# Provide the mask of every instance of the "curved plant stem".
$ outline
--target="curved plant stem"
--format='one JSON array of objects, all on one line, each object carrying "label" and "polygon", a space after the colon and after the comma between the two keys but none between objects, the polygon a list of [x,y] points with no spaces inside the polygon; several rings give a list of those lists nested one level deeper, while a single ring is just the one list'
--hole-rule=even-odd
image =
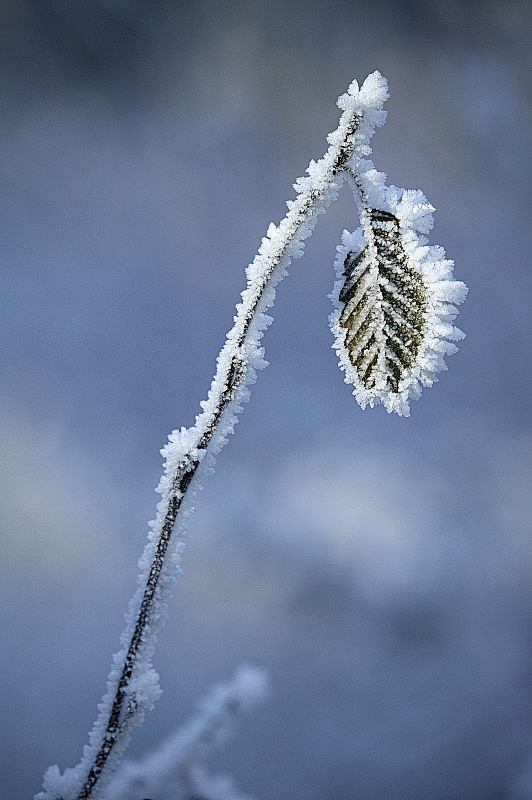
[{"label": "curved plant stem", "polygon": [[158,489],[162,496],[147,544],[140,562],[139,586],[130,603],[126,627],[121,638],[122,649],[115,654],[105,694],[80,764],[61,776],[57,767],[50,768],[44,779],[45,791],[36,796],[36,800],[90,800],[101,796],[113,768],[126,748],[132,726],[142,721],[145,710],[152,707],[160,692],[151,663],[158,630],[165,618],[167,601],[175,581],[191,509],[190,500],[198,486],[198,475],[211,465],[233,427],[255,377],[255,370],[265,365],[260,341],[264,330],[271,321],[265,312],[273,303],[276,285],[284,276],[291,259],[302,255],[304,240],[310,236],[318,217],[337,196],[354,156],[368,150],[367,144],[375,126],[384,122],[382,104],[387,96],[387,83],[379,73],[372,73],[360,90],[355,80],[338,101],[342,113],[337,130],[328,136],[329,148],[321,161],[309,163],[308,177],[298,179],[295,185],[297,197],[288,203],[288,213],[278,227],[271,224],[257,255],[247,270],[247,286],[238,305],[233,326],[218,357],[216,370],[208,397],[192,428],[172,432],[163,453],[166,457],[163,476]]},{"label": "curved plant stem", "polygon": [[136,710],[128,689],[138,657],[150,627],[154,605],[160,599],[157,595],[164,564],[178,514],[197,470],[204,458],[226,410],[236,397],[238,388],[244,383],[249,368],[246,353],[250,331],[267,289],[282,278],[284,274],[277,274],[306,236],[310,235],[317,212],[329,204],[327,194],[338,189],[338,182],[343,180],[343,168],[353,149],[353,138],[360,116],[352,111],[344,122],[343,139],[323,158],[329,162],[323,178],[298,196],[291,206],[275,237],[269,237],[276,246],[265,259],[259,255],[255,261],[267,261],[259,280],[250,279],[232,329],[227,335],[226,344],[222,352],[231,350],[230,360],[219,358],[218,369],[213,382],[217,395],[209,404],[209,409],[198,416],[195,424],[196,436],[194,445],[176,467],[171,480],[171,489],[166,496],[166,509],[160,534],[144,589],[142,599],[116,688],[101,743],[77,796],[78,800],[88,800],[93,794],[112,752],[131,725],[131,720]]}]

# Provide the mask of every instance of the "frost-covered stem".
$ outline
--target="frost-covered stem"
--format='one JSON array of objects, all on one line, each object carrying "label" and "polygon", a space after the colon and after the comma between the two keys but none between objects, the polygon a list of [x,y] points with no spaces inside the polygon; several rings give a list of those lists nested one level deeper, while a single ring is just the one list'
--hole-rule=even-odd
[{"label": "frost-covered stem", "polygon": [[273,303],[276,285],[284,276],[292,257],[302,256],[304,240],[310,236],[318,217],[336,197],[345,177],[345,169],[350,159],[363,153],[375,126],[384,122],[383,103],[387,96],[387,84],[379,73],[372,73],[360,90],[355,80],[337,103],[343,111],[337,130],[328,136],[329,149],[319,162],[310,161],[307,176],[296,181],[297,198],[288,202],[288,213],[278,227],[271,224],[256,257],[247,269],[247,286],[237,307],[234,324],[218,357],[217,368],[208,397],[192,428],[173,432],[162,452],[166,457],[164,472],[158,490],[162,496],[148,542],[140,562],[139,588],[130,603],[126,627],[121,638],[122,649],[115,655],[104,698],[81,763],[61,777],[55,767],[45,775],[44,792],[36,796],[41,800],[86,800],[102,792],[104,771],[108,774],[126,747],[132,725],[142,721],[144,709],[152,707],[160,692],[151,663],[158,628],[166,615],[166,604],[177,575],[188,519],[192,511],[191,498],[198,486],[198,474],[210,466],[232,430],[258,368],[265,366],[259,341],[271,319],[264,313]]},{"label": "frost-covered stem", "polygon": [[[139,612],[117,687],[104,738],[78,798],[84,800],[90,797],[111,752],[122,732],[120,717],[127,695],[126,689],[132,674],[139,650],[143,643],[144,633],[150,622],[151,614],[165,558],[178,512],[197,469],[204,458],[226,408],[234,398],[237,389],[244,380],[248,367],[246,355],[247,339],[251,324],[262,300],[267,287],[273,283],[274,274],[296,241],[301,241],[301,234],[304,224],[308,230],[310,220],[315,214],[319,203],[323,201],[324,189],[311,188],[286,216],[283,235],[274,254],[266,260],[267,267],[258,284],[247,288],[233,328],[227,336],[227,345],[231,344],[232,355],[228,363],[221,358],[214,382],[217,391],[212,410],[204,411],[196,421],[197,441],[176,468],[172,481],[172,487],[167,497],[167,505],[161,534],[152,563]],[[330,170],[331,181],[347,155],[349,143],[346,139],[334,160]],[[354,116],[347,133],[351,136],[356,127],[356,117]]]}]

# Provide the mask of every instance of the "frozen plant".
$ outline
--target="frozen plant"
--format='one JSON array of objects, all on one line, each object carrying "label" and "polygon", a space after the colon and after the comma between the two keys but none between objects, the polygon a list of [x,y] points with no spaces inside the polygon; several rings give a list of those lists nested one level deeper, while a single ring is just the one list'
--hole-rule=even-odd
[{"label": "frozen plant", "polygon": [[239,797],[231,780],[224,776],[209,777],[201,765],[208,752],[223,743],[231,733],[237,715],[267,698],[269,689],[267,676],[259,669],[241,665],[230,682],[215,685],[200,704],[198,713],[190,722],[177,730],[164,740],[153,752],[136,762],[124,761],[111,781],[107,794],[115,800],[142,800],[148,796],[162,800],[177,800],[181,798],[201,797],[205,800],[244,800],[244,796]]},{"label": "frozen plant", "polygon": [[[451,264],[440,247],[428,246],[425,236],[432,226],[432,208],[421,192],[385,186],[385,175],[374,170],[369,143],[376,127],[383,124],[387,115],[382,107],[389,94],[386,80],[376,71],[360,87],[355,80],[337,102],[342,112],[338,128],[328,136],[328,150],[320,161],[309,163],[308,175],[295,181],[296,198],[287,202],[289,212],[278,226],[271,224],[253,262],[247,267],[247,286],[237,307],[234,324],[218,357],[211,388],[193,427],[172,432],[162,453],[165,458],[164,472],[157,490],[162,495],[139,566],[138,588],[131,601],[119,651],[115,654],[104,697],[79,765],[61,774],[55,765],[44,774],[44,789],[35,800],[61,800],[114,799],[111,778],[125,750],[133,726],[142,722],[146,710],[151,709],[161,692],[151,661],[157,633],[167,614],[167,603],[177,576],[196,491],[234,427],[258,370],[265,366],[260,338],[272,319],[265,313],[274,302],[276,286],[285,275],[291,259],[303,255],[304,240],[310,236],[320,213],[324,213],[347,179],[355,198],[361,225],[354,233],[344,232],[336,263],[338,279],[331,296],[335,307],[330,320],[340,364],[360,406],[383,404],[388,411],[408,416],[410,400],[418,398],[422,386],[431,385],[445,366],[443,356],[455,351],[454,341],[463,336],[453,325],[457,305],[465,298],[466,286],[452,279]],[[196,780],[201,782],[202,772],[196,772]]]}]

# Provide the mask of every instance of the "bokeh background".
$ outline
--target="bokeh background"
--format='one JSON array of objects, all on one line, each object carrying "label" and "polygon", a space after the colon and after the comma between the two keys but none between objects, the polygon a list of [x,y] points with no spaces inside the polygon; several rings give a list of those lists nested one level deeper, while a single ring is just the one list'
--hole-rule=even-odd
[{"label": "bokeh background", "polygon": [[129,754],[138,756],[191,714],[202,693],[244,661],[266,667],[273,683],[272,701],[243,719],[235,741],[211,761],[261,800],[530,800],[532,796],[532,635],[530,271],[531,3],[410,0],[171,2],[160,0],[2,0],[0,14],[1,453],[2,575],[1,796],[14,800],[32,797],[48,764],[76,765],[104,686],[156,498],[162,446],[170,429],[193,423],[244,282],[244,267],[252,258],[269,222],[281,219],[295,179],[325,148],[325,135],[337,126],[336,96],[377,67],[390,80],[389,121],[373,138],[375,163],[396,185],[423,189],[438,210],[431,242],[443,244],[471,292],[457,322],[468,334],[439,383],[414,404],[409,420],[358,408],[337,367],[328,325],[335,250],[343,228],[357,225],[347,190],[320,221],[306,251],[279,288],[273,324],[263,339],[271,366],[261,374],[235,433],[202,492],[179,580],[155,659],[165,693],[132,742]]}]

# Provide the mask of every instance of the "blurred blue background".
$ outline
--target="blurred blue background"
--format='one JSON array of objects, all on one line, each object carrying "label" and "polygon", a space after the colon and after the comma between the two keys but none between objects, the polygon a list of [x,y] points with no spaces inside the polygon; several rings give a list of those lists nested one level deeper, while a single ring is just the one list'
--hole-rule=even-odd
[{"label": "blurred blue background", "polygon": [[263,339],[271,366],[261,375],[235,433],[204,488],[156,660],[165,694],[134,738],[129,753],[139,755],[192,713],[196,699],[243,660],[268,668],[273,683],[273,700],[242,720],[238,738],[211,764],[233,773],[245,790],[264,800],[528,800],[532,797],[532,604],[530,362],[531,3],[394,0],[216,2],[5,0],[0,4],[1,355],[0,422],[2,501],[2,741],[0,796],[21,800],[32,797],[48,764],[76,765],[103,689],[154,506],[163,444],[170,429],[193,423],[244,282],[244,267],[253,257],[269,222],[282,219],[293,181],[325,150],[325,135],[337,126],[336,96],[377,68],[390,80],[389,121],[373,138],[375,164],[397,185],[422,189],[438,210],[431,242],[443,244],[471,291],[457,323],[468,334],[439,383],[414,404],[409,420],[358,408],[337,367],[328,325],[335,250],[343,228],[356,226],[353,202],[345,189],[279,287],[273,325]]}]

